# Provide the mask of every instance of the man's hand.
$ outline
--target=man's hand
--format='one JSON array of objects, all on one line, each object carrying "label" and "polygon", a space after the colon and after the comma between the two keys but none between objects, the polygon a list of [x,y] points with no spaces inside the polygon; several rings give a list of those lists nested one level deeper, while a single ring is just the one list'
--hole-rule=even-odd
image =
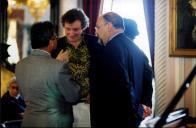
[{"label": "man's hand", "polygon": [[88,94],[86,98],[86,102],[84,103],[90,104],[90,94]]},{"label": "man's hand", "polygon": [[69,52],[67,51],[63,51],[63,48],[59,53],[56,58],[57,60],[64,61],[66,64],[69,60]]},{"label": "man's hand", "polygon": [[143,118],[144,118],[151,115],[152,113],[152,112],[151,108],[147,106],[142,104],[142,105],[144,109]]}]

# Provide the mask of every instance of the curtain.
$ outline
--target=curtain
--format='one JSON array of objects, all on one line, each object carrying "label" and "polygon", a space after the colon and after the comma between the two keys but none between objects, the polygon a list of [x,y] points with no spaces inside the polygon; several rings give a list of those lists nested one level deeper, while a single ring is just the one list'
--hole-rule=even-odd
[{"label": "curtain", "polygon": [[[6,71],[7,70],[13,72],[15,71],[15,64],[10,64],[7,59],[9,56],[8,52],[7,50],[10,45],[7,44],[8,32],[8,10],[7,12],[8,4],[8,0],[0,0],[0,63],[2,70],[4,67]],[[2,71],[2,76],[5,75],[4,71],[3,73]]]},{"label": "curtain", "polygon": [[95,35],[95,31],[94,26],[95,28],[97,18],[99,14],[101,0],[83,0],[83,9],[85,13],[89,18],[89,22],[90,22],[89,26],[86,30],[85,32],[90,34]]},{"label": "curtain", "polygon": [[6,0],[0,0],[0,43],[6,43],[8,34],[8,28],[7,17],[7,13],[8,1]]},{"label": "curtain", "polygon": [[152,64],[153,69],[154,71],[154,49],[155,41],[154,43],[155,38],[155,34],[154,30],[155,32],[154,27],[155,29],[154,24],[154,14],[155,6],[154,8],[155,0],[143,0],[144,10],[146,22],[147,28],[147,30],[149,41],[150,52]]},{"label": "curtain", "polygon": [[59,7],[60,9],[59,4],[59,0],[50,0],[50,18],[51,22],[55,25],[55,30],[58,36],[58,31],[59,17]]}]

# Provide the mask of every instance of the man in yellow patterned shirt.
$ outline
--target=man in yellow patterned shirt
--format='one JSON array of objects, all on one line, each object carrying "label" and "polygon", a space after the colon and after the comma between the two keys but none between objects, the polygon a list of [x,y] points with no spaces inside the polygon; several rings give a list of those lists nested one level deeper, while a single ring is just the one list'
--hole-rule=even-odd
[{"label": "man in yellow patterned shirt", "polygon": [[[84,31],[89,25],[89,20],[85,13],[80,9],[75,8],[68,11],[63,15],[61,19],[64,30],[66,36],[61,37],[58,41],[56,50],[52,53],[52,57],[54,58],[58,57],[57,55],[64,52],[66,54],[60,54],[65,56],[59,59],[65,58],[67,58],[63,60],[68,63],[69,69],[70,72],[73,80],[74,80],[81,86],[83,98],[82,97],[81,102],[88,102],[89,100],[89,72],[91,55],[92,57],[95,52],[95,48],[99,46],[98,42],[98,38],[95,36],[87,34],[84,33]],[[82,104],[78,104],[77,111],[83,111],[82,113],[86,113],[86,115],[81,115],[77,118],[76,116],[75,118],[75,122],[80,122],[74,127],[90,127],[90,115],[89,110],[84,109],[86,110],[84,111],[78,106]],[[85,106],[89,104],[83,104],[83,107],[87,108]],[[83,120],[86,118],[88,120]],[[84,116],[81,119],[80,117]]]}]

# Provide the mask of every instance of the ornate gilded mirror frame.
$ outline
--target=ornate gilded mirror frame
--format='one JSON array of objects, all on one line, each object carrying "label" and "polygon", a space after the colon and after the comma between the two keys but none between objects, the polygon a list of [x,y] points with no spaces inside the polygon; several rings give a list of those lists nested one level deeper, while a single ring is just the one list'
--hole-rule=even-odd
[{"label": "ornate gilded mirror frame", "polygon": [[[195,4],[196,4],[194,0],[169,0],[169,54],[170,56],[187,57],[196,57],[196,22],[196,9]],[[181,6],[185,7],[185,2],[187,5],[190,4],[190,6],[193,10],[191,16],[187,12],[186,14],[184,9],[180,8],[181,4],[184,4]],[[187,34],[190,28],[191,28],[191,32],[193,33]],[[188,25],[188,24],[192,23],[193,24],[192,26]],[[190,40],[191,38],[192,42]],[[186,18],[183,17],[188,17]],[[184,45],[182,44],[185,43]],[[184,40],[185,39],[187,40]]]}]

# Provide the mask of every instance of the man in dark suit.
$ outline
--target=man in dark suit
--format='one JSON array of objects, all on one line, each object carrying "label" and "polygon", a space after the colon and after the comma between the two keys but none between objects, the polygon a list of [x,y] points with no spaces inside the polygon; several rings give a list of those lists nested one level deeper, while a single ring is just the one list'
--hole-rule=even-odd
[{"label": "man in dark suit", "polygon": [[[100,48],[99,54],[96,55],[92,62],[91,74],[90,79],[90,90],[91,98],[90,96],[91,119],[91,126],[100,128],[103,127],[124,127],[122,128],[138,127],[137,120],[138,115],[137,110],[137,105],[135,102],[133,90],[135,88],[134,81],[134,72],[133,72],[135,57],[133,56],[139,56],[134,46],[132,46],[130,41],[124,34],[124,25],[122,17],[115,13],[109,12],[99,17],[96,24],[96,34],[101,40],[103,44],[102,48]],[[140,80],[140,78],[137,79]]]},{"label": "man in dark suit", "polygon": [[1,121],[2,123],[6,121],[16,120],[20,120],[24,117],[23,116],[25,109],[26,105],[24,100],[22,96],[20,95],[19,84],[17,82],[15,77],[13,77],[9,82],[8,87],[8,91],[2,96],[1,101],[1,107],[2,111],[1,116]]},{"label": "man in dark suit", "polygon": [[72,127],[73,119],[72,104],[76,103],[80,98],[80,88],[71,78],[68,72],[69,72],[67,65],[64,62],[53,59],[50,55],[52,51],[56,48],[57,42],[55,33],[54,26],[51,22],[46,21],[44,22],[39,22],[34,24],[31,29],[31,44],[33,49],[34,49],[30,55],[17,63],[16,68],[16,78],[21,87],[21,91],[23,95],[27,105],[22,123],[22,127],[64,127],[68,128]]},{"label": "man in dark suit", "polygon": [[153,72],[152,68],[149,64],[148,58],[147,57],[144,53],[133,41],[135,38],[139,33],[137,27],[137,25],[135,21],[131,19],[124,19],[125,29],[124,33],[131,41],[132,45],[134,45],[138,51],[139,56],[136,57],[134,62],[134,80],[135,78],[134,82],[135,88],[134,87],[135,93],[135,97],[137,102],[140,103],[138,108],[138,112],[140,116],[140,121],[138,122],[139,124],[142,120],[143,119],[148,116],[152,113],[151,106],[152,108],[152,99],[153,85],[152,87]]}]

